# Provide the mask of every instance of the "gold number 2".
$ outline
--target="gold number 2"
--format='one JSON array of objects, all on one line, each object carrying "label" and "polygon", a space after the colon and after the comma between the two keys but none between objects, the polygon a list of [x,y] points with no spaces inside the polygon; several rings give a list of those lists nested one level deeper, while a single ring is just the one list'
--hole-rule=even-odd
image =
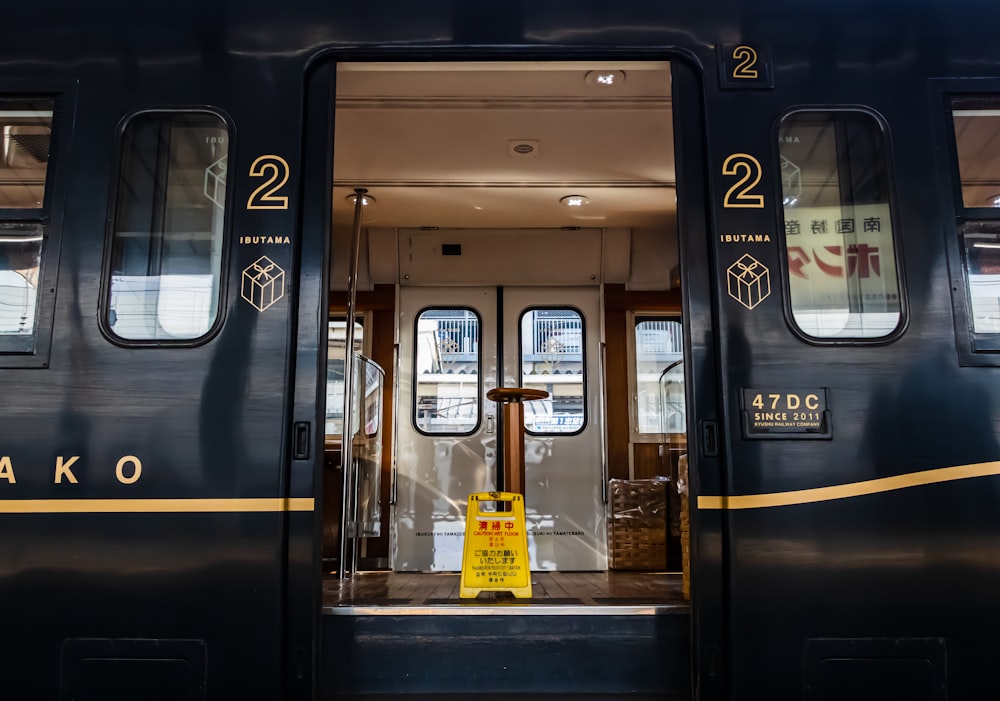
[{"label": "gold number 2", "polygon": [[288,209],[288,197],[275,194],[287,183],[290,170],[287,161],[280,156],[270,154],[260,156],[253,161],[248,174],[252,177],[267,177],[266,181],[256,188],[248,198],[247,205],[247,210],[260,209]]},{"label": "gold number 2", "polygon": [[760,163],[755,157],[744,153],[735,153],[727,157],[722,166],[722,175],[727,176],[736,176],[740,178],[726,193],[723,204],[723,208],[764,208],[764,195],[750,193],[761,181],[762,171]]},{"label": "gold number 2", "polygon": [[748,46],[742,45],[735,48],[732,55],[733,59],[740,61],[733,70],[733,78],[740,79],[754,79],[758,77],[758,71],[754,67],[758,59],[756,51]]}]

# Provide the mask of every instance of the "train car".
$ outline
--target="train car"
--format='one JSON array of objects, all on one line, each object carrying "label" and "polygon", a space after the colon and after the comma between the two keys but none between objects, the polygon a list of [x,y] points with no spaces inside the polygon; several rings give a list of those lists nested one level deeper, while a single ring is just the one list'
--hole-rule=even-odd
[{"label": "train car", "polygon": [[[233,3],[38,0],[5,6],[0,56],[0,698],[13,700],[458,698],[911,699],[995,698],[1000,547],[1000,391],[1000,50],[994,36],[998,9],[985,1],[878,2],[507,0]],[[523,503],[524,549],[476,554],[530,570],[530,593],[492,581],[467,584],[471,494],[495,501],[492,519],[512,524]]]}]

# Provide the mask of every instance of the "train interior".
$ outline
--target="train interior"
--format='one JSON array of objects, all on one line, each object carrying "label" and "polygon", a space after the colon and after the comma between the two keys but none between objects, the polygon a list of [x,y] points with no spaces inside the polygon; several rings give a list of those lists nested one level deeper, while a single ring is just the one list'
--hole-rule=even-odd
[{"label": "train interior", "polygon": [[[533,591],[523,606],[686,608],[685,420],[683,338],[679,284],[670,66],[667,61],[605,62],[342,63],[337,66],[323,546],[325,611],[485,606],[510,600],[508,591],[489,589],[473,600],[459,598],[467,498],[473,493],[507,490],[523,493]],[[541,389],[548,396],[513,406],[486,398],[491,388]],[[355,467],[344,472],[345,391],[352,397],[346,460]],[[523,437],[505,424],[505,410],[523,413]],[[356,324],[349,330],[345,321],[352,307]],[[357,354],[345,364],[347,342]]]}]

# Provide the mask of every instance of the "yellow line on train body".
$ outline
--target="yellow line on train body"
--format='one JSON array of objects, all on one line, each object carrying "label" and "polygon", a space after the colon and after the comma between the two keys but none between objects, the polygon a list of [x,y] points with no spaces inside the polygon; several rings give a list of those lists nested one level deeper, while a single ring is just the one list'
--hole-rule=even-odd
[{"label": "yellow line on train body", "polygon": [[753,509],[821,502],[886,492],[912,487],[1000,474],[1000,461],[988,462],[935,469],[846,484],[810,489],[761,494],[725,496],[698,496],[697,503],[698,509]]},{"label": "yellow line on train body", "polygon": [[203,498],[199,499],[50,499],[0,500],[0,513],[216,513],[226,512],[231,513],[296,512],[313,511],[315,507],[314,498]]}]

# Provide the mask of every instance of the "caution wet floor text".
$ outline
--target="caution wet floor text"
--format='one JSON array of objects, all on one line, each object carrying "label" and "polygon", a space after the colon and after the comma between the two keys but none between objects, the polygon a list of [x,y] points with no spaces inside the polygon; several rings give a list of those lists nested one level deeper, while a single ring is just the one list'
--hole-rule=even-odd
[{"label": "caution wet floor text", "polygon": [[[504,492],[483,492],[469,495],[460,588],[460,598],[474,598],[484,591],[508,591],[518,598],[531,598],[532,594],[525,522],[523,495]],[[485,512],[482,508],[487,503],[496,503],[498,510]],[[509,504],[509,510],[500,510],[499,504]]]}]

